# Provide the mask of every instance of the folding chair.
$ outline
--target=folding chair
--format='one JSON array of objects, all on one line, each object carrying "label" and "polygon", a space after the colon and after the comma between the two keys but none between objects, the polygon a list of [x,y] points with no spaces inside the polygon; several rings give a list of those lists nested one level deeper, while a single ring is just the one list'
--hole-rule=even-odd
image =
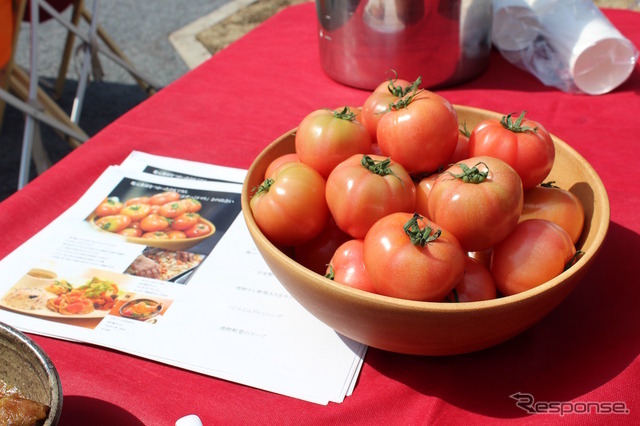
[{"label": "folding chair", "polygon": [[[76,147],[89,138],[78,125],[91,63],[96,63],[98,51],[128,71],[148,94],[152,94],[160,88],[149,78],[138,71],[107,36],[97,23],[97,15],[99,0],[94,0],[91,15],[85,10],[83,0],[74,0],[74,16],[83,15],[90,24],[89,34],[84,34],[77,26],[67,20],[45,0],[29,0],[30,42],[30,68],[29,75],[14,64],[13,59],[19,26],[24,17],[27,0],[15,0],[15,22],[12,56],[2,75],[8,82],[0,87],[1,114],[6,102],[25,113],[25,123],[18,181],[18,189],[22,188],[29,180],[31,161],[33,157],[39,174],[51,165],[40,140],[39,123],[45,123],[61,133],[72,147]],[[81,39],[84,44],[82,67],[71,113],[67,115],[38,85],[38,48],[37,43],[40,20],[40,8],[67,29],[68,35],[56,86],[57,91],[61,92],[75,36]],[[98,34],[110,44],[108,49],[98,44]],[[7,89],[16,93],[18,97],[13,96]]]},{"label": "folding chair", "polygon": [[[157,86],[155,86],[147,79],[142,77],[135,70],[134,66],[131,62],[103,28],[92,17],[95,13],[91,13],[86,9],[84,0],[74,0],[70,23],[77,27],[81,18],[83,19],[92,27],[93,37],[98,36],[110,50],[114,54],[121,59],[126,66],[124,68],[129,71],[131,75],[146,94],[151,95],[157,91]],[[54,88],[54,96],[60,99],[66,78],[66,75],[74,46],[75,36],[75,32],[69,31],[66,40],[61,63],[57,79]]]}]

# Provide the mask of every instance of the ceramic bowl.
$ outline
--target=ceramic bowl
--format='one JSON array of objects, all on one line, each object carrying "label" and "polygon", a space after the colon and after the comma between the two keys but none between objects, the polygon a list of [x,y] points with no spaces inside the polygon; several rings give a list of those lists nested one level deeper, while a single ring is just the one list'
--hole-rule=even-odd
[{"label": "ceramic bowl", "polygon": [[[454,304],[403,300],[365,292],[336,283],[302,266],[270,242],[261,232],[253,219],[249,206],[251,190],[261,184],[268,164],[278,156],[294,151],[294,129],[274,141],[260,153],[248,170],[242,195],[243,214],[250,233],[262,256],[274,274],[291,295],[313,315],[342,335],[375,348],[401,353],[423,355],[451,355],[471,352],[498,344],[526,330],[548,314],[572,291],[584,276],[599,252],[608,229],[610,215],[608,197],[600,178],[588,162],[566,143],[554,136],[556,157],[553,168],[546,181],[555,180],[559,187],[567,188],[578,196],[584,205],[586,217],[583,233],[576,246],[586,253],[575,265],[555,278],[539,286],[519,294],[487,301]],[[485,118],[501,118],[502,114],[463,106],[456,106],[460,122],[465,122],[470,129]]]},{"label": "ceramic bowl", "polygon": [[46,353],[32,340],[24,334],[10,326],[0,322],[0,379],[9,386],[15,386],[26,398],[37,401],[50,407],[49,414],[44,424],[46,426],[52,426],[57,424],[62,410],[63,395],[59,376],[55,367]]}]

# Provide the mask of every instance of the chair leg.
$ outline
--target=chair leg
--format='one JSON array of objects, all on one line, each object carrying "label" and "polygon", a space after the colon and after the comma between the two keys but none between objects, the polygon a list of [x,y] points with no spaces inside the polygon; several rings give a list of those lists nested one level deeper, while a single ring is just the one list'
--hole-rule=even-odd
[{"label": "chair leg", "polygon": [[63,137],[65,135],[75,140],[83,142],[89,139],[86,134],[77,131],[70,126],[58,120],[44,110],[44,108],[38,105],[34,106],[27,103],[17,97],[2,89],[0,89],[0,99],[25,114],[29,114],[35,118],[40,122],[47,125],[53,129]]},{"label": "chair leg", "polygon": [[[39,22],[39,0],[30,0],[30,71],[28,89],[27,103],[33,105],[37,102],[38,81],[37,70],[38,66],[37,45],[37,38]],[[29,182],[32,156],[32,151],[35,129],[38,124],[35,118],[30,115],[26,115],[21,154],[19,172],[17,189],[20,190]]]},{"label": "chair leg", "polygon": [[[73,50],[75,39],[75,34],[69,31],[67,35],[60,66],[57,78],[54,86],[54,90],[53,94],[55,99],[61,99],[69,64]],[[75,0],[72,11],[71,22],[74,26],[78,26],[84,7],[84,0]]]},{"label": "chair leg", "polygon": [[[81,67],[81,73],[79,77],[76,95],[74,99],[70,116],[71,121],[77,124],[79,123],[87,82],[89,78],[90,71],[89,67],[92,62],[92,56],[98,54],[94,50],[93,46],[96,45],[97,20],[95,19],[91,21],[89,35],[90,42],[84,48],[84,55]],[[92,8],[94,19],[97,14],[99,2],[98,0],[94,0]]]},{"label": "chair leg", "polygon": [[[133,63],[129,59],[104,29],[103,27],[98,24],[97,29],[97,33],[99,37],[111,51],[114,54],[130,67],[134,67]],[[153,86],[133,73],[130,72],[131,76],[135,79],[138,85],[149,95],[155,94],[158,91]],[[83,6],[82,11],[82,17],[89,23],[91,23],[92,17],[90,13]],[[125,67],[126,71],[130,71],[129,69]]]},{"label": "chair leg", "polygon": [[37,122],[34,131],[33,137],[32,152],[32,159],[36,169],[38,175],[42,173],[52,166],[52,162],[43,144],[41,133],[41,125]]},{"label": "chair leg", "polygon": [[[37,100],[39,104],[43,106],[45,112],[58,121],[69,127],[81,135],[85,136],[85,140],[89,138],[79,126],[72,122],[64,110],[56,103],[40,88],[37,89]],[[28,98],[28,89],[30,81],[29,77],[25,71],[18,67],[14,67],[10,87],[20,98],[26,101]],[[69,137],[64,136],[71,147],[76,148],[83,142]]]}]

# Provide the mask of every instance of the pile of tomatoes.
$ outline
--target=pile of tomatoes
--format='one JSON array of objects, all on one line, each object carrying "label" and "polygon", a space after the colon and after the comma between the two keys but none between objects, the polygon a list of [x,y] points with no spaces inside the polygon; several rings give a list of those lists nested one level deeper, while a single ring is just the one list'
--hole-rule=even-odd
[{"label": "pile of tomatoes", "polygon": [[201,220],[199,213],[202,207],[201,203],[193,198],[181,198],[177,191],[166,191],[147,196],[137,197],[122,201],[117,197],[110,197],[106,199],[94,210],[92,219],[94,224],[103,230],[129,237],[162,240],[197,238],[211,233],[212,229],[209,224]]},{"label": "pile of tomatoes", "polygon": [[584,224],[584,209],[579,199],[569,191],[544,182],[554,164],[555,148],[551,136],[541,123],[528,119],[524,113],[506,115],[501,120],[487,119],[468,130],[459,120],[453,105],[440,95],[420,88],[420,80],[410,82],[396,78],[382,83],[369,95],[362,108],[346,107],[313,111],[300,122],[295,134],[295,152],[276,159],[267,168],[262,185],[253,189],[250,206],[257,225],[272,243],[290,252],[297,262],[340,283],[371,292],[404,299],[439,302],[479,301],[515,294],[537,286],[555,277],[572,264],[580,253],[575,247]]}]

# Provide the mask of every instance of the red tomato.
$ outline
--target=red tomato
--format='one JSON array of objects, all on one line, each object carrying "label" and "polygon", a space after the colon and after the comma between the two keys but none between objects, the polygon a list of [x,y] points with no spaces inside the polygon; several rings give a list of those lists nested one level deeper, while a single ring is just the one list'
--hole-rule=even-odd
[{"label": "red tomato", "polygon": [[123,207],[123,203],[120,202],[117,197],[110,197],[105,200],[95,209],[94,214],[99,217],[119,214]]},{"label": "red tomato", "polygon": [[401,164],[411,174],[433,173],[442,166],[447,164],[455,149],[458,141],[458,121],[457,114],[451,103],[441,96],[429,91],[423,90],[409,94],[396,103],[390,110],[381,116],[377,129],[377,141],[383,154],[390,157],[395,161]]},{"label": "red tomato", "polygon": [[117,233],[121,231],[129,226],[131,222],[131,218],[125,215],[117,214],[115,215],[104,216],[95,220],[95,225],[106,231]]},{"label": "red tomato", "polygon": [[285,154],[273,160],[266,169],[264,178],[266,179],[270,177],[275,169],[277,169],[281,165],[288,162],[300,162],[298,155],[295,153],[288,153],[290,154]]},{"label": "red tomato", "polygon": [[467,255],[480,263],[488,269],[489,267],[490,269],[490,263],[492,250],[488,248],[488,250],[468,252]]},{"label": "red tomato", "polygon": [[425,217],[429,218],[428,207],[428,198],[433,186],[440,174],[433,174],[428,176],[421,179],[415,184],[416,188],[416,201],[415,212],[416,212]]},{"label": "red tomato", "polygon": [[174,230],[178,230],[183,231],[192,227],[198,223],[200,219],[200,215],[196,213],[182,213],[174,218],[171,224],[171,226]]},{"label": "red tomato", "polygon": [[187,212],[187,205],[181,200],[177,200],[175,201],[171,201],[166,203],[161,206],[159,213],[162,216],[169,218],[173,218]]},{"label": "red tomato", "polygon": [[354,238],[364,238],[370,227],[379,219],[391,213],[402,211],[407,212],[413,212],[415,205],[415,186],[410,176],[402,166],[388,158],[372,155],[356,154],[337,165],[327,180],[326,187],[326,199],[329,209],[339,228]]},{"label": "red tomato", "polygon": [[151,206],[148,204],[128,204],[121,210],[121,214],[124,214],[130,217],[134,222],[139,221],[151,212]]},{"label": "red tomato", "polygon": [[160,240],[164,240],[169,239],[169,237],[167,233],[162,231],[155,231],[153,232],[147,232],[142,235],[142,238],[149,239]]},{"label": "red tomato", "polygon": [[445,299],[446,302],[451,302],[455,303],[462,302],[469,302],[496,299],[497,295],[496,284],[488,268],[476,260],[467,256],[465,259],[465,266],[463,278],[458,282],[454,288]]},{"label": "red tomato", "polygon": [[469,156],[488,156],[500,158],[515,169],[521,177],[524,189],[529,189],[541,183],[548,175],[552,167],[555,157],[555,148],[549,132],[538,122],[524,118],[525,112],[520,115],[514,122],[510,114],[504,117],[499,121],[495,119],[487,119],[478,124],[471,133],[469,140]]},{"label": "red tomato", "polygon": [[201,210],[202,206],[201,202],[195,198],[189,197],[181,200],[185,207],[187,212],[190,213],[195,213]]},{"label": "red tomato", "polygon": [[520,221],[535,218],[550,220],[564,228],[570,236],[574,244],[577,242],[581,235],[583,229],[585,217],[584,208],[579,198],[571,192],[554,186],[545,185],[534,187],[524,192],[524,202]]},{"label": "red tomato", "polygon": [[326,183],[323,177],[311,167],[303,163],[285,163],[275,170],[271,178],[266,179],[250,200],[250,208],[257,225],[269,240],[276,245],[293,246],[306,242],[317,236],[322,230],[327,222],[329,212],[325,196]]},{"label": "red tomato", "polygon": [[455,149],[450,159],[449,158],[449,163],[456,163],[465,159],[469,158],[469,139],[470,133],[466,127],[466,123],[464,123],[459,127],[458,140]]},{"label": "red tomato", "polygon": [[355,120],[355,114],[346,108],[340,112],[326,109],[316,110],[305,117],[300,124],[295,134],[295,150],[301,162],[310,166],[320,173],[322,177],[326,179],[337,164],[354,154],[359,154],[369,153],[371,149],[371,138],[362,124]]},{"label": "red tomato", "polygon": [[167,191],[160,193],[156,194],[150,197],[149,202],[151,204],[157,205],[161,205],[165,204],[169,202],[178,200],[180,197],[178,193],[174,191]]},{"label": "red tomato", "polygon": [[570,237],[564,229],[555,223],[542,219],[531,219],[519,223],[510,235],[493,248],[490,271],[494,278],[499,292],[506,296],[516,294],[528,290],[546,282],[561,274],[576,252]]},{"label": "red tomato", "polygon": [[192,227],[183,231],[187,238],[195,238],[203,236],[211,233],[212,229],[208,224],[200,222]]},{"label": "red tomato", "polygon": [[339,246],[351,238],[348,234],[344,233],[336,224],[332,217],[330,216],[326,225],[319,235],[307,242],[294,247],[294,257],[297,262],[309,269],[321,275],[325,275],[327,266],[332,257]]},{"label": "red tomato", "polygon": [[129,199],[125,202],[125,206],[127,206],[133,204],[150,204],[150,197],[144,196],[142,197],[137,197]]},{"label": "red tomato", "polygon": [[172,239],[176,240],[180,239],[186,239],[187,237],[185,233],[185,232],[178,230],[171,230],[167,232],[166,232],[168,239]]},{"label": "red tomato", "polygon": [[368,97],[364,102],[360,116],[360,120],[367,130],[373,143],[377,143],[377,125],[383,113],[388,110],[390,104],[394,104],[400,99],[409,93],[417,89],[421,82],[420,78],[413,83],[397,78],[391,79],[387,82],[382,82]]},{"label": "red tomato", "polygon": [[490,248],[508,235],[517,224],[522,209],[523,193],[521,181],[517,173],[503,161],[489,157],[472,157],[452,166],[439,176],[429,195],[428,202],[429,218],[455,235],[465,251],[482,251]]},{"label": "red tomato", "polygon": [[138,228],[135,228],[130,226],[118,232],[120,234],[129,237],[139,237],[142,235],[142,231]]},{"label": "red tomato", "polygon": [[464,260],[466,256],[455,237],[446,230],[416,214],[406,213],[393,213],[381,219],[373,225],[364,240],[364,259],[365,267],[377,292],[384,295],[405,299],[439,302],[447,295],[462,278],[464,271]]},{"label": "red tomato", "polygon": [[140,230],[147,232],[154,232],[161,231],[169,227],[172,221],[158,214],[151,213],[144,217],[140,222]]},{"label": "red tomato", "polygon": [[365,269],[363,256],[364,242],[360,239],[352,239],[339,246],[332,257],[326,270],[326,276],[339,283],[362,290],[375,293],[376,291]]}]

